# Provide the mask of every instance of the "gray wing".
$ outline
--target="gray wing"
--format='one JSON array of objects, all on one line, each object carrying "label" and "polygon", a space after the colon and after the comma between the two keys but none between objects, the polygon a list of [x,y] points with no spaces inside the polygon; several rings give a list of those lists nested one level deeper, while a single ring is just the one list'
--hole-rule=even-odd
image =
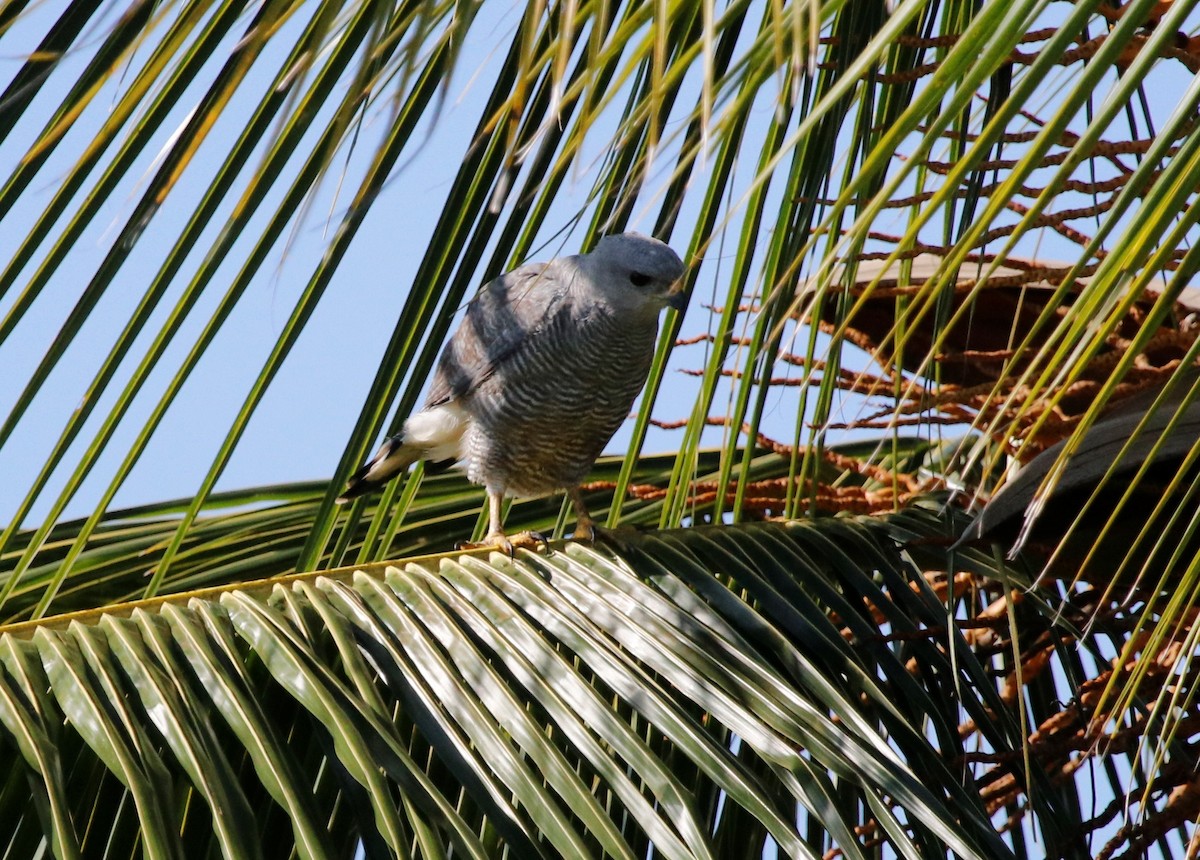
[{"label": "gray wing", "polygon": [[465,317],[441,354],[426,404],[429,408],[470,394],[516,353],[525,348],[563,307],[573,269],[573,258],[564,258],[545,263],[531,263],[513,270],[484,285],[468,305]]}]

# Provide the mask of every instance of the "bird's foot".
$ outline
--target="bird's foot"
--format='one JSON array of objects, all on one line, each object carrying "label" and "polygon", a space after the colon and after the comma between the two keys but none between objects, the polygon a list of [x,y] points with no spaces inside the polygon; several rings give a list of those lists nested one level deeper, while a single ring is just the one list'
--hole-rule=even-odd
[{"label": "bird's foot", "polygon": [[589,520],[578,523],[572,536],[574,540],[604,545],[620,550],[630,550],[639,534],[636,529],[625,526],[614,528],[602,527]]},{"label": "bird's foot", "polygon": [[539,532],[526,530],[510,536],[500,533],[489,534],[482,541],[474,542],[465,541],[456,544],[456,550],[464,551],[478,549],[497,549],[514,558],[517,548],[529,549],[535,552],[539,546],[543,546],[548,554],[551,550],[547,538]]},{"label": "bird's foot", "polygon": [[593,542],[602,537],[603,530],[590,519],[579,518],[571,538],[582,541]]}]

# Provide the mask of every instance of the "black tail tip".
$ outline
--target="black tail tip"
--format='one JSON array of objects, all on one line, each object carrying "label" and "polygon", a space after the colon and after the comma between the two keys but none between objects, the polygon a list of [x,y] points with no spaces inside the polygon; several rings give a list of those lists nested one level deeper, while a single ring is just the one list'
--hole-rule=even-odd
[{"label": "black tail tip", "polygon": [[365,479],[366,467],[350,478],[341,494],[335,500],[336,504],[343,505],[375,489],[379,485]]},{"label": "black tail tip", "polygon": [[357,485],[352,487],[348,486],[335,500],[335,504],[340,505],[344,505],[363,495],[375,488],[371,485]]}]

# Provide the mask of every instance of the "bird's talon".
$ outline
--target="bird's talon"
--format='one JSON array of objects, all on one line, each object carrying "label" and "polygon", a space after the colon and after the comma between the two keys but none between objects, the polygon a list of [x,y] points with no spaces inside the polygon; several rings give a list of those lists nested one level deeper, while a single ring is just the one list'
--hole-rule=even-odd
[{"label": "bird's talon", "polygon": [[638,530],[624,525],[617,528],[612,528],[596,526],[592,526],[590,540],[595,545],[602,545],[621,552],[627,552],[632,550],[639,538]]},{"label": "bird's talon", "polygon": [[523,531],[510,537],[503,534],[489,535],[484,540],[477,542],[459,542],[456,546],[456,551],[463,551],[481,549],[492,549],[501,551],[511,557],[515,557],[516,550],[522,548],[536,551],[539,546],[543,546],[548,555],[551,551],[550,545],[547,538],[539,532],[529,531]]},{"label": "bird's talon", "polygon": [[513,540],[517,543],[514,545],[536,552],[539,545],[544,547],[546,554],[550,554],[551,548],[548,540],[542,533],[530,530],[526,530],[513,536]]},{"label": "bird's talon", "polygon": [[480,541],[460,541],[455,544],[456,551],[469,551],[483,549],[499,550],[512,557],[516,554],[513,544],[503,535],[489,536]]}]

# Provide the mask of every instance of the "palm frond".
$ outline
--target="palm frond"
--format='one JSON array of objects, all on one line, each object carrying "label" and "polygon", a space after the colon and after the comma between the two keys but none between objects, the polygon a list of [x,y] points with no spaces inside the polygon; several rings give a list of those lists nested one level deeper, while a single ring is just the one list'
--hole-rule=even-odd
[{"label": "palm frond", "polygon": [[[1094,631],[1079,640],[1085,656],[1120,628],[1120,618],[1104,607],[1062,604],[1064,627],[1038,622],[1037,599],[1005,597],[1004,573],[985,554],[948,548],[964,517],[936,502],[882,518],[821,518],[805,523],[705,527],[626,536],[619,551],[558,542],[550,554],[441,556],[281,578],[10,625],[0,635],[0,748],[30,775],[33,794],[5,792],[5,840],[47,840],[62,857],[89,852],[136,816],[148,852],[172,855],[189,832],[207,832],[226,856],[253,856],[267,829],[309,857],[354,845],[402,855],[450,850],[487,858],[506,846],[527,856],[640,856],[649,844],[667,856],[758,856],[770,844],[791,856],[865,856],[883,845],[903,856],[1011,856],[1034,837],[1054,856],[1078,853],[1103,834],[1132,849],[1167,836],[1178,809],[1164,787],[1187,785],[1187,744],[1166,741],[1154,800],[1107,776],[1118,800],[1143,805],[1143,816],[1116,832],[1106,816],[1079,828],[1102,758],[1135,764],[1135,736],[1153,731],[1158,720],[1134,722],[1084,746],[1078,733],[1099,683],[1067,702],[1079,658],[1072,629],[1088,618]],[[1010,629],[1004,606],[1016,611],[1020,626]],[[107,783],[104,793],[77,789]]]}]

